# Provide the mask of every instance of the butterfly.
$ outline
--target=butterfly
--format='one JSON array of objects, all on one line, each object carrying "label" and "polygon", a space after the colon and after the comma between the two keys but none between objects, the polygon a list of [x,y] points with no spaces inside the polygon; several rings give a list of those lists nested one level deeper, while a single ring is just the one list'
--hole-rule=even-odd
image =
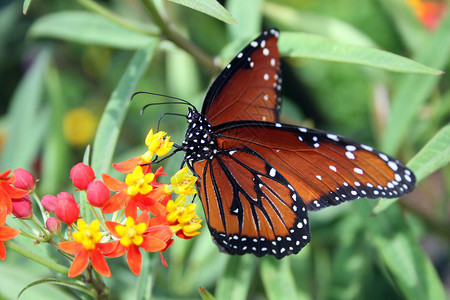
[{"label": "butterfly", "polygon": [[184,141],[178,150],[184,151],[184,162],[198,178],[197,187],[212,238],[222,252],[239,255],[251,253],[257,256],[272,255],[278,258],[297,253],[310,242],[311,235],[307,212],[317,210],[359,198],[397,198],[405,195],[414,189],[416,181],[414,174],[401,162],[364,144],[357,143],[335,134],[299,126],[283,124],[279,121],[281,94],[280,56],[277,46],[279,33],[275,28],[262,33],[259,37],[249,43],[225,68],[215,80],[207,92],[201,112],[190,106],[187,116],[188,127]]}]

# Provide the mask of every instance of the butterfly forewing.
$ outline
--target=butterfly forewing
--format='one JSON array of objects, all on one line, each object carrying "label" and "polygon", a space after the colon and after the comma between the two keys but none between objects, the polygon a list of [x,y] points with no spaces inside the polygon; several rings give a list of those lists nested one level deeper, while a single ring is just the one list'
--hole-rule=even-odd
[{"label": "butterfly forewing", "polygon": [[280,67],[279,69],[280,57],[277,46],[278,31],[273,29],[263,33],[260,37],[253,41],[245,48],[231,61],[214,82],[206,95],[202,110],[202,113],[213,126],[230,121],[237,120],[254,120],[272,122],[278,121],[281,99],[280,94],[281,86]]},{"label": "butterfly forewing", "polygon": [[274,174],[275,168],[248,148],[243,148],[239,143],[235,143],[238,149],[221,151],[214,158],[196,163],[193,167],[200,177],[199,186],[199,192],[211,233],[221,249],[232,254],[253,253],[258,256],[270,254],[280,258],[286,255],[299,252],[310,240],[310,233],[305,204],[300,200],[300,196],[290,186],[280,173]]},{"label": "butterfly forewing", "polygon": [[226,129],[219,129],[222,149],[228,149],[229,144],[239,141],[243,147],[248,147],[271,164],[277,172],[281,173],[289,183],[298,193],[307,206],[309,210],[316,210],[327,206],[334,205],[361,197],[374,198],[393,198],[400,197],[410,192],[415,187],[415,178],[411,171],[399,161],[369,147],[332,134],[310,129],[277,123],[265,123],[249,121],[228,123]]}]

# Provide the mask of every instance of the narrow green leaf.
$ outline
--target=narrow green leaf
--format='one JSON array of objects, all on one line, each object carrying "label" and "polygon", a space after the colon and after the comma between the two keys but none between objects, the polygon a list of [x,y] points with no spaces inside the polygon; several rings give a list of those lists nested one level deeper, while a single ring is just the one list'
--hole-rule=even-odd
[{"label": "narrow green leaf", "polygon": [[230,24],[236,24],[237,22],[233,17],[218,1],[214,0],[168,0],[170,1],[190,8],[196,10]]},{"label": "narrow green leaf", "polygon": [[68,159],[70,146],[68,144],[64,136],[62,127],[64,114],[67,110],[67,103],[64,92],[64,88],[61,83],[59,71],[51,64],[46,73],[45,82],[50,108],[50,116],[48,119],[49,125],[45,135],[45,140],[43,144],[42,155],[42,170],[40,178],[39,191],[45,194],[56,194],[63,184],[65,184],[68,176],[67,172],[69,167]]},{"label": "narrow green leaf", "polygon": [[[407,133],[415,117],[425,101],[430,97],[441,77],[413,75],[406,76],[399,82],[398,87],[392,101],[392,108],[386,128],[381,140],[381,149],[394,156],[405,140],[411,133]],[[450,21],[450,14],[442,22],[436,33],[430,37],[428,41],[422,45],[415,59],[435,68],[442,68],[447,65],[450,57]]]},{"label": "narrow green leaf", "polygon": [[8,133],[8,138],[2,151],[1,164],[1,169],[14,169],[20,167],[29,169],[41,146],[48,120],[49,111],[42,108],[42,95],[45,75],[50,59],[50,50],[43,50],[39,54],[31,67],[19,84],[15,91],[10,104],[7,115]]},{"label": "narrow green leaf", "polygon": [[[421,150],[407,165],[414,171],[418,182],[432,173],[445,166],[450,162],[450,125],[447,125],[438,132]],[[374,214],[378,214],[383,211],[398,200],[398,198],[394,199],[381,199],[373,211]]]},{"label": "narrow green leaf", "polygon": [[97,295],[95,291],[91,289],[86,288],[84,285],[78,284],[68,281],[66,281],[58,279],[49,278],[47,279],[39,280],[31,283],[21,290],[22,291],[18,294],[17,299],[19,299],[24,292],[30,288],[38,285],[43,284],[50,283],[64,286],[68,288],[73,289],[84,292],[85,293],[91,296],[92,298],[97,299]]},{"label": "narrow green leaf", "polygon": [[255,256],[234,256],[229,259],[227,267],[224,274],[217,284],[216,289],[216,299],[220,299],[224,300],[229,299],[239,300],[240,299],[244,300],[248,298],[248,292],[253,281],[253,275],[255,267],[257,263]]},{"label": "narrow green leaf", "polygon": [[93,145],[91,165],[97,177],[109,170],[121,127],[131,100],[131,96],[135,90],[136,86],[142,75],[148,66],[159,42],[155,39],[145,48],[137,51],[130,62],[125,72],[122,76],[120,81],[110,98],[103,114],[98,127]]},{"label": "narrow green leaf", "polygon": [[199,293],[202,299],[205,300],[212,300],[216,299],[214,297],[209,291],[202,287],[199,287]]},{"label": "narrow green leaf", "polygon": [[435,75],[442,74],[441,71],[431,68],[404,57],[378,49],[358,46],[343,45],[332,40],[315,35],[302,33],[287,32],[283,32],[280,36],[279,45],[280,52],[282,56],[291,57],[299,57],[349,63],[357,64],[379,68],[397,72],[413,73],[422,74]]},{"label": "narrow green leaf", "polygon": [[287,257],[282,260],[278,260],[272,257],[263,257],[261,264],[261,275],[265,291],[268,299],[271,300],[284,300],[299,299],[295,281],[290,264],[289,263],[291,258]]},{"label": "narrow green leaf", "polygon": [[129,30],[99,15],[87,12],[75,11],[69,11],[65,12],[59,12],[46,15],[38,19],[30,28],[29,35],[34,38],[54,38],[91,45],[97,45],[123,49],[140,49],[145,47],[150,43],[154,41],[155,37],[148,36],[134,31]]},{"label": "narrow green leaf", "polygon": [[373,206],[367,201],[357,201],[354,204],[358,209],[366,227],[369,240],[377,250],[383,264],[389,272],[390,276],[389,278],[406,299],[416,300],[427,299],[434,299],[445,300],[445,293],[442,284],[436,271],[428,257],[423,251],[416,238],[406,222],[401,211],[397,206],[393,206],[382,214],[368,218]]},{"label": "narrow green leaf", "polygon": [[23,6],[23,14],[26,15],[29,7],[31,3],[31,0],[25,0]]},{"label": "narrow green leaf", "polygon": [[368,36],[351,25],[339,19],[328,16],[316,14],[302,10],[295,10],[290,7],[281,5],[274,2],[265,1],[263,7],[264,14],[278,26],[282,28],[286,28],[290,30],[310,33],[329,38],[337,42],[359,46],[375,47],[376,45],[374,41]]}]

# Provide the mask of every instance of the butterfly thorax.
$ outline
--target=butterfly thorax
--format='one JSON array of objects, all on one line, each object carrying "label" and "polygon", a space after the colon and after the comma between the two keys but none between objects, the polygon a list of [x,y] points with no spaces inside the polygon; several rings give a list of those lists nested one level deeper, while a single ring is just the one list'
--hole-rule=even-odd
[{"label": "butterfly thorax", "polygon": [[208,120],[197,111],[195,110],[189,109],[188,115],[186,117],[189,124],[183,144],[183,149],[186,153],[185,159],[189,161],[198,161],[209,158],[214,155],[217,151],[217,144],[213,134],[212,127]]}]

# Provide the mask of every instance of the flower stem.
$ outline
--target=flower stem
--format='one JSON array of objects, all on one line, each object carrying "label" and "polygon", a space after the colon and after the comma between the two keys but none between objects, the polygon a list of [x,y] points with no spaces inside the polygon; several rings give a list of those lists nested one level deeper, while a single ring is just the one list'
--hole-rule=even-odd
[{"label": "flower stem", "polygon": [[28,258],[46,267],[62,274],[67,275],[68,271],[68,268],[48,260],[31,252],[31,251],[25,249],[19,245],[13,242],[9,241],[4,241],[5,245],[12,250],[22,255],[23,256]]},{"label": "flower stem", "polygon": [[153,28],[148,25],[146,30],[141,26],[132,23],[128,20],[124,18],[105,8],[91,0],[77,0],[80,5],[91,11],[96,13],[113,22],[121,26],[130,30],[144,34],[150,36],[154,36],[156,37],[160,35],[157,28]]},{"label": "flower stem", "polygon": [[214,60],[207,54],[190,41],[186,39],[177,32],[172,29],[162,17],[159,13],[152,0],[141,0],[142,4],[152,18],[152,19],[160,28],[162,32],[162,37],[171,41],[176,45],[190,54],[197,60],[212,74],[216,74],[220,71],[220,67],[214,63]]}]

